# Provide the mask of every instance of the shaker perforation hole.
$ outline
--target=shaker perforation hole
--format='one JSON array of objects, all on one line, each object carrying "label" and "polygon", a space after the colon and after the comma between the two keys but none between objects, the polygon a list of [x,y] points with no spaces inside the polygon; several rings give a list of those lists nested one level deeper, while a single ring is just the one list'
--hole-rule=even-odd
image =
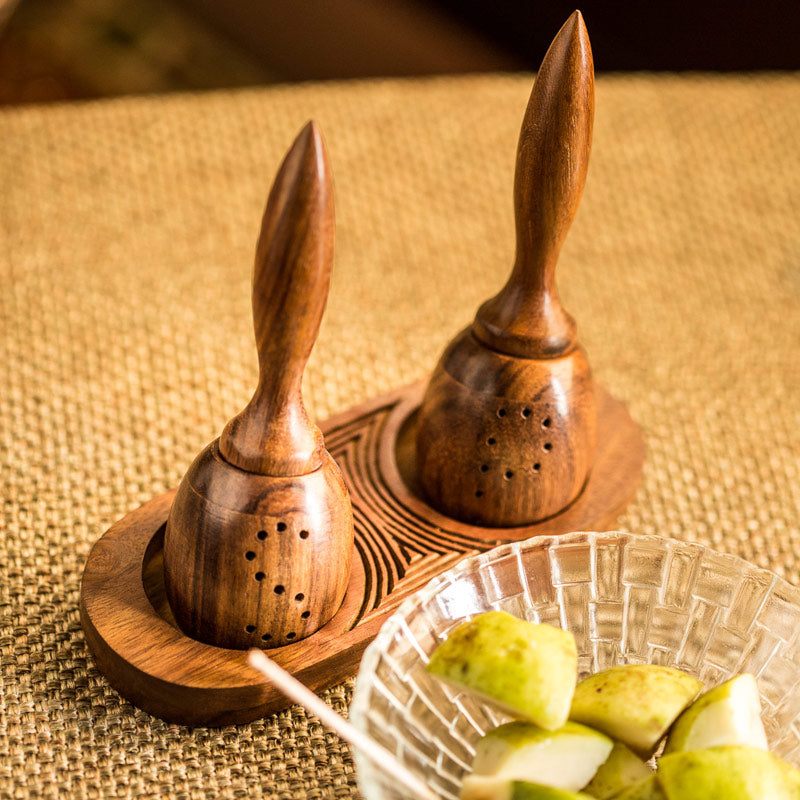
[{"label": "shaker perforation hole", "polygon": [[253,561],[256,557],[256,553],[252,551],[247,551],[245,554],[245,558],[249,561]]},{"label": "shaker perforation hole", "polygon": [[266,576],[267,575],[263,572],[258,571],[254,576],[256,581],[260,582],[264,580]]},{"label": "shaker perforation hole", "polygon": [[539,472],[541,467],[541,463],[537,462],[533,464],[533,471],[535,472]]},{"label": "shaker perforation hole", "polygon": [[489,468],[490,467],[486,464],[482,464],[480,468],[480,471],[484,473],[488,472]]},{"label": "shaker perforation hole", "polygon": [[296,633],[294,632],[290,632],[286,634],[286,638],[289,640],[291,640],[295,638],[296,637]]},{"label": "shaker perforation hole", "polygon": [[523,418],[527,418],[530,417],[532,412],[530,408],[527,407],[522,410],[521,415],[522,413]]},{"label": "shaker perforation hole", "polygon": [[272,635],[270,633],[266,633],[261,636],[261,637],[264,642],[269,641],[272,639]]},{"label": "shaker perforation hole", "polygon": [[307,610],[301,613],[301,618],[306,619],[308,619],[310,616],[310,611]]},{"label": "shaker perforation hole", "polygon": [[262,541],[266,539],[268,535],[267,531],[265,530],[259,530],[257,534],[257,538]]},{"label": "shaker perforation hole", "polygon": [[542,426],[546,428],[550,427],[551,423],[551,419],[550,417],[546,417],[542,422]]},{"label": "shaker perforation hole", "polygon": [[501,418],[505,417],[507,412],[504,408],[500,408],[497,412],[497,416]]},{"label": "shaker perforation hole", "polygon": [[475,497],[483,497],[483,493],[479,488],[477,492],[475,492]]},{"label": "shaker perforation hole", "polygon": [[543,445],[543,449],[548,452],[551,451],[553,446],[552,443],[547,442]]},{"label": "shaker perforation hole", "polygon": [[300,593],[296,594],[294,599],[299,602],[303,600],[304,600],[305,597],[303,593]]},{"label": "shaker perforation hole", "polygon": [[496,439],[493,437],[489,437],[487,440],[487,445],[492,446],[496,444]]},{"label": "shaker perforation hole", "polygon": [[277,595],[282,595],[285,591],[285,587],[282,585],[276,585],[274,588],[274,593]]},{"label": "shaker perforation hole", "polygon": [[285,522],[278,522],[276,526],[276,528],[278,532],[282,532],[286,530],[287,526]]},{"label": "shaker perforation hole", "polygon": [[309,531],[307,530],[301,530],[299,534],[300,538],[306,540],[309,536]]},{"label": "shaker perforation hole", "polygon": [[504,474],[505,479],[509,480],[513,477],[514,473],[513,470],[507,469]]},{"label": "shaker perforation hole", "polygon": [[249,625],[246,625],[245,630],[247,633],[251,633],[255,632],[256,628],[256,626],[251,624],[247,624]]}]

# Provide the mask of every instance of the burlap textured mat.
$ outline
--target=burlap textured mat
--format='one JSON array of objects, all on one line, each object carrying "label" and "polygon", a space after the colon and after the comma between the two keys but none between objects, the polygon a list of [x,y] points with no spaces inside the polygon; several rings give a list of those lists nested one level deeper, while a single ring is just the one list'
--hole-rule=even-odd
[{"label": "burlap textured mat", "polygon": [[[14,110],[0,113],[0,571],[0,798],[350,797],[357,795],[350,752],[300,709],[236,729],[188,730],[154,719],[123,702],[98,673],[86,649],[78,620],[78,585],[83,562],[93,541],[118,517],[178,482],[189,461],[249,396],[256,372],[249,306],[250,264],[263,203],[281,156],[307,117],[321,121],[337,182],[337,257],[328,311],[307,375],[307,405],[319,418],[426,374],[446,341],[471,318],[478,303],[501,285],[513,258],[511,187],[516,138],[531,82],[529,77],[470,78],[321,85]],[[649,450],[643,485],[620,525],[708,543],[800,580],[800,76],[737,78],[639,76],[599,79],[594,147],[586,194],[560,262],[560,287],[599,377],[644,426]],[[327,700],[345,712],[350,685],[329,691]]]}]

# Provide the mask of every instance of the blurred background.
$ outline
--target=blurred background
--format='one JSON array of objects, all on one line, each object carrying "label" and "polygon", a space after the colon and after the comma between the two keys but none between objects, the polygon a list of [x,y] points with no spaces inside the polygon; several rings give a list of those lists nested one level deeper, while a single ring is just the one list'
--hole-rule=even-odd
[{"label": "blurred background", "polygon": [[[550,41],[575,4],[556,0],[227,0],[0,0],[0,105],[105,97],[123,94],[204,89],[323,79],[536,69]],[[757,0],[666,2],[639,0],[592,0],[580,4],[591,34],[598,71],[641,70],[713,70],[736,71],[800,69],[800,0]]]}]

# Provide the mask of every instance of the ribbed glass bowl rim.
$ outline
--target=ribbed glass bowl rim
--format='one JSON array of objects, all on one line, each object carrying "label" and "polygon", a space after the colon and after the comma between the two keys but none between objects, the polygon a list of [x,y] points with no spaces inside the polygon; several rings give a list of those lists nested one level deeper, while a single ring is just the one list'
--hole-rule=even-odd
[{"label": "ribbed glass bowl rim", "polygon": [[[362,658],[355,683],[353,698],[349,711],[350,721],[360,730],[366,733],[366,722],[369,705],[369,686],[381,655],[401,625],[401,621],[414,609],[430,601],[439,591],[442,586],[449,584],[460,575],[472,572],[483,564],[511,554],[533,549],[546,548],[554,544],[590,544],[599,539],[612,538],[619,541],[651,542],[664,547],[689,547],[698,555],[710,553],[728,562],[732,568],[745,568],[771,577],[775,585],[791,587],[790,583],[771,570],[756,565],[739,556],[722,552],[701,543],[653,534],[641,534],[633,532],[612,530],[608,531],[578,531],[565,534],[538,535],[528,539],[502,544],[485,551],[466,556],[454,566],[434,578],[407,598],[383,624],[377,636],[367,648]],[[366,789],[362,776],[368,759],[355,747],[354,754],[359,785]]]}]

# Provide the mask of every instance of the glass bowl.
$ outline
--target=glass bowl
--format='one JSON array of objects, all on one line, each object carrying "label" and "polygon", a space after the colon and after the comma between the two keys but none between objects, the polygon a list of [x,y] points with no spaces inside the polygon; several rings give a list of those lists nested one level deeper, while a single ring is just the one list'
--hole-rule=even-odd
[{"label": "glass bowl", "polygon": [[[545,622],[571,631],[577,640],[579,677],[622,663],[655,663],[678,667],[712,686],[745,670],[757,676],[763,704],[763,718],[770,745],[774,752],[800,767],[800,590],[768,571],[700,545],[654,536],[612,532],[541,537],[502,546],[466,559],[408,598],[385,624],[363,656],[350,713],[353,723],[392,752],[443,798],[457,798],[462,776],[469,770],[476,742],[484,732],[509,718],[484,703],[429,676],[424,669],[433,650],[460,622],[486,610],[500,609],[532,621]],[[408,796],[356,750],[359,783],[366,800],[386,800]]]}]

